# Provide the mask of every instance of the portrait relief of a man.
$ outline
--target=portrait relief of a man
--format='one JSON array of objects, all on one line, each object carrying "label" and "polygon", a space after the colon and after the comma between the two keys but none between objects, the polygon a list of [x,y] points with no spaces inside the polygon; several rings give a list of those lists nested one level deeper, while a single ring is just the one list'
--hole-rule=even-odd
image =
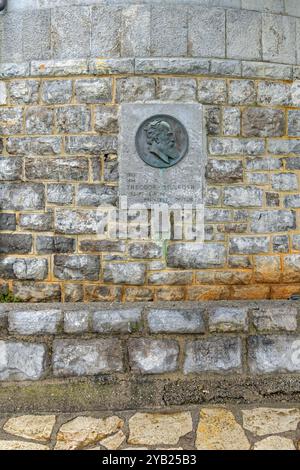
[{"label": "portrait relief of a man", "polygon": [[166,164],[170,164],[174,160],[178,159],[180,155],[176,147],[176,141],[175,134],[172,129],[169,123],[168,123],[162,119],[155,119],[148,124],[144,129],[146,133],[147,142],[150,153],[157,157]]}]

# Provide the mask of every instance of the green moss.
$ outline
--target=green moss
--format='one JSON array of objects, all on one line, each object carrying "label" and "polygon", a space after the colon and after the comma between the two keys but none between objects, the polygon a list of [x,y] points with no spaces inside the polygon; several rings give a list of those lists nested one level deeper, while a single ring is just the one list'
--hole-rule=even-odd
[{"label": "green moss", "polygon": [[9,293],[4,293],[0,294],[0,303],[16,303],[21,302],[21,299],[20,299],[13,294],[12,292],[7,292]]}]

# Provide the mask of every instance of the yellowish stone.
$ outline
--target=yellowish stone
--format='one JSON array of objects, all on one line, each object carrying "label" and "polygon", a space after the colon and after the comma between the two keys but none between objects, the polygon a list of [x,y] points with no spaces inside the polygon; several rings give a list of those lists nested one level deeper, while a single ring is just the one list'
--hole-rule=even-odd
[{"label": "yellowish stone", "polygon": [[68,450],[81,449],[88,446],[99,443],[99,441],[116,432],[123,426],[123,422],[117,415],[112,417],[98,419],[90,417],[78,417],[62,425],[57,435],[57,442],[54,450]]},{"label": "yellowish stone", "polygon": [[42,442],[45,442],[50,440],[53,427],[55,423],[56,417],[53,415],[24,415],[20,416],[11,418],[7,421],[3,427],[4,431],[13,435]]},{"label": "yellowish stone", "polygon": [[137,413],[129,419],[129,426],[130,434],[128,440],[129,444],[140,445],[156,445],[160,444],[165,445],[176,445],[181,437],[192,431],[192,420],[190,412],[182,412],[180,413],[161,414],[159,413]]},{"label": "yellowish stone", "polygon": [[292,440],[284,437],[278,436],[271,436],[269,437],[264,439],[260,441],[255,443],[254,448],[254,450],[295,450],[295,446]]},{"label": "yellowish stone", "polygon": [[249,442],[241,426],[236,421],[233,414],[229,411],[222,408],[217,409],[202,409],[200,412],[200,419],[197,431],[196,440],[196,448],[199,450],[249,450],[250,446]]},{"label": "yellowish stone", "polygon": [[243,427],[256,435],[261,436],[269,434],[278,434],[283,432],[294,431],[296,430],[300,419],[300,410],[296,409],[258,408],[257,408],[255,409],[242,411],[243,417]]},{"label": "yellowish stone", "polygon": [[20,441],[16,441],[12,440],[13,441],[5,440],[0,440],[0,451],[7,450],[32,450],[30,451],[39,450],[49,450],[49,447],[40,444],[29,442]]},{"label": "yellowish stone", "polygon": [[117,433],[108,437],[100,442],[101,445],[110,450],[114,450],[119,448],[125,440],[126,438],[123,432],[121,430]]}]

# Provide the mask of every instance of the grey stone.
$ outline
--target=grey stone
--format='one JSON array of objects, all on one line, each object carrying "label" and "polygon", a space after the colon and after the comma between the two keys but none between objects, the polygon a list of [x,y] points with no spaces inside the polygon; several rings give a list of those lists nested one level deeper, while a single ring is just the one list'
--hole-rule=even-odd
[{"label": "grey stone", "polygon": [[280,206],[280,198],[278,193],[266,192],[266,203],[268,207],[276,207]]},{"label": "grey stone", "polygon": [[15,108],[0,108],[0,134],[5,135],[10,135],[22,133],[23,111],[21,108]]},{"label": "grey stone", "polygon": [[158,87],[158,98],[163,101],[165,100],[176,101],[195,101],[196,97],[196,80],[189,78],[165,78],[159,80]]},{"label": "grey stone", "polygon": [[18,253],[23,254],[30,253],[32,248],[32,235],[19,234],[16,233],[12,234],[0,234],[0,254],[11,254]]},{"label": "grey stone", "polygon": [[75,158],[63,157],[61,158],[27,158],[25,164],[25,173],[27,178],[31,180],[35,179],[40,180],[54,180],[59,181],[63,180],[70,181],[82,181],[88,179],[88,160],[85,158]]},{"label": "grey stone", "polygon": [[251,80],[233,80],[229,82],[228,94],[228,98],[229,104],[234,105],[255,104],[257,99],[256,92],[255,82]]},{"label": "grey stone", "polygon": [[213,337],[215,338],[195,341],[188,341],[186,345],[185,355],[184,370],[185,374],[191,373],[212,372],[224,373],[230,371],[240,371],[242,364],[241,358],[242,352],[241,342],[240,338],[230,337]]},{"label": "grey stone", "polygon": [[25,183],[19,184],[6,182],[8,183],[0,183],[0,208],[3,210],[25,210],[44,209],[44,184]]},{"label": "grey stone", "polygon": [[271,178],[272,184],[272,188],[278,191],[290,191],[297,190],[298,188],[298,182],[296,174],[292,173],[281,173],[277,174],[273,174]]},{"label": "grey stone", "polygon": [[185,7],[177,7],[173,5],[153,5],[151,12],[151,52],[153,56],[164,57],[174,57],[186,56],[187,52],[187,11]]},{"label": "grey stone", "polygon": [[191,55],[197,57],[225,57],[225,10],[218,8],[190,7],[188,11],[188,48]]},{"label": "grey stone", "polygon": [[91,113],[90,109],[84,106],[65,106],[60,108],[56,108],[55,113],[58,131],[60,133],[68,133],[73,134],[87,132],[91,131]]},{"label": "grey stone", "polygon": [[112,106],[100,105],[95,108],[95,116],[94,127],[96,132],[103,133],[118,133],[118,123],[117,106]]},{"label": "grey stone", "polygon": [[15,214],[1,213],[0,214],[0,230],[7,230],[14,231],[16,228],[16,216]]},{"label": "grey stone", "polygon": [[118,102],[127,102],[144,101],[142,102],[153,100],[155,97],[155,81],[153,78],[133,77],[123,78],[117,79],[117,83],[116,96]]},{"label": "grey stone", "polygon": [[49,104],[66,104],[71,102],[72,96],[72,80],[51,80],[43,82],[42,91],[42,99],[44,103]]},{"label": "grey stone", "polygon": [[129,309],[118,309],[100,310],[96,310],[92,315],[92,327],[94,332],[101,333],[130,333],[135,332],[141,329],[141,318],[142,308],[131,308]]},{"label": "grey stone", "polygon": [[74,187],[70,184],[58,184],[52,183],[54,184],[48,184],[46,189],[47,203],[59,205],[63,205],[72,204],[73,200],[74,192]]},{"label": "grey stone", "polygon": [[230,210],[226,209],[214,209],[210,208],[205,210],[205,222],[215,223],[218,222],[227,222],[232,220],[232,213]]},{"label": "grey stone", "polygon": [[115,152],[117,149],[117,138],[114,136],[72,136],[66,138],[66,152],[75,155],[81,154],[82,155],[99,155],[99,153],[110,152]]},{"label": "grey stone", "polygon": [[285,207],[290,208],[300,208],[300,196],[299,194],[295,194],[293,195],[289,195],[284,198],[284,203]]},{"label": "grey stone", "polygon": [[43,137],[30,137],[8,138],[7,141],[7,150],[8,154],[15,155],[58,155],[61,151],[61,137],[52,137],[45,136]]},{"label": "grey stone", "polygon": [[9,78],[14,77],[12,78],[21,77],[25,77],[29,76],[30,72],[30,63],[26,62],[27,63],[18,63],[6,62],[8,63],[4,63],[0,64],[0,78]]},{"label": "grey stone", "polygon": [[270,175],[267,173],[247,173],[247,181],[249,184],[258,185],[266,185],[269,183]]},{"label": "grey stone", "polygon": [[[287,253],[289,250],[289,240],[287,235],[279,235],[273,237],[273,251],[276,252],[283,253]],[[294,237],[293,235],[293,241],[294,239],[295,235]]]},{"label": "grey stone", "polygon": [[298,0],[285,0],[285,11],[288,15],[300,17],[300,6],[298,2]]},{"label": "grey stone", "polygon": [[102,59],[104,58],[95,59],[90,59],[88,62],[89,73],[99,76],[101,75],[126,74],[133,74],[135,71],[135,58],[108,58]]},{"label": "grey stone", "polygon": [[77,193],[76,198],[76,202],[78,206],[98,206],[115,205],[117,202],[117,189],[110,186],[106,186],[102,184],[80,184]]},{"label": "grey stone", "polygon": [[212,332],[226,332],[247,331],[248,327],[248,319],[247,314],[248,310],[247,308],[229,307],[220,307],[209,313],[209,330]]},{"label": "grey stone", "polygon": [[268,373],[275,372],[279,373],[286,372],[299,372],[300,368],[299,355],[299,336],[276,335],[272,336],[262,336],[249,337],[248,342],[249,360],[248,360],[250,369],[252,373]]},{"label": "grey stone", "polygon": [[236,255],[232,256],[229,256],[228,259],[228,264],[230,268],[241,269],[246,268],[244,269],[251,268],[251,262],[250,257],[247,256],[243,256]]},{"label": "grey stone", "polygon": [[90,30],[91,26],[90,21],[90,8],[82,6],[81,7],[57,8],[51,10],[52,53],[54,58],[59,59],[67,59],[85,57],[89,56],[90,52]]},{"label": "grey stone", "polygon": [[292,254],[284,257],[283,276],[283,281],[288,283],[295,282],[299,282],[300,263],[300,258],[299,254]]},{"label": "grey stone", "polygon": [[55,229],[57,233],[74,234],[103,233],[105,226],[107,222],[107,213],[97,210],[68,210],[58,209],[56,213]]},{"label": "grey stone", "polygon": [[127,5],[122,12],[122,35],[121,48],[122,56],[129,57],[146,57],[150,55],[150,37],[151,7],[146,5]]},{"label": "grey stone", "polygon": [[289,110],[288,113],[288,135],[293,136],[299,137],[300,135],[300,111],[296,110]]},{"label": "grey stone", "polygon": [[211,155],[224,155],[222,156],[231,155],[259,155],[264,153],[265,147],[264,141],[260,139],[251,139],[225,138],[211,138],[209,145],[209,151]]},{"label": "grey stone", "polygon": [[[300,154],[300,149],[299,140],[276,140],[270,139],[269,142],[269,151],[274,154],[277,155],[291,154],[298,155]],[[290,169],[298,169],[297,167],[299,163],[299,159],[287,159],[287,168]]]},{"label": "grey stone", "polygon": [[242,236],[244,237],[238,236],[240,237],[231,237],[229,241],[229,253],[252,254],[267,253],[269,250],[269,241],[270,243],[269,237],[258,237]]},{"label": "grey stone", "polygon": [[256,12],[241,10],[228,10],[226,13],[227,20],[226,25],[227,39],[226,37],[227,47],[227,57],[235,59],[241,59],[250,60],[261,59],[262,55],[261,44],[262,24],[261,19],[261,14]]},{"label": "grey stone", "polygon": [[8,181],[21,180],[22,178],[22,159],[18,157],[0,157],[0,181]]},{"label": "grey stone", "polygon": [[285,80],[289,80],[293,78],[293,66],[279,64],[273,63],[244,61],[246,62],[242,62],[242,76],[246,78],[268,78]]},{"label": "grey stone", "polygon": [[94,6],[91,11],[91,18],[92,22],[91,31],[91,53],[92,57],[117,57],[120,55],[121,41],[121,14],[122,12],[121,8],[109,5]]},{"label": "grey stone", "polygon": [[88,73],[88,63],[86,59],[68,59],[64,60],[60,60],[38,61],[31,61],[31,76],[46,76],[53,77],[57,76],[60,77],[74,75],[83,75]]},{"label": "grey stone", "polygon": [[21,282],[15,281],[13,284],[13,294],[23,302],[61,302],[61,288],[59,284],[46,282],[45,283],[37,282]]},{"label": "grey stone", "polygon": [[263,14],[262,19],[262,35],[263,57],[264,61],[270,61],[291,64],[296,64],[296,38],[295,19],[287,16],[267,14]]},{"label": "grey stone", "polygon": [[122,357],[121,342],[112,337],[111,339],[102,339],[80,340],[76,339],[64,340],[55,340],[53,344],[53,372],[55,376],[76,376],[93,375],[110,372],[119,372],[123,370]]},{"label": "grey stone", "polygon": [[41,106],[37,107],[32,107],[28,109],[25,114],[25,125],[26,133],[31,134],[49,134],[53,133],[54,121],[54,114],[53,109],[46,108]]},{"label": "grey stone", "polygon": [[36,239],[36,247],[37,253],[41,254],[64,253],[71,253],[75,252],[75,247],[76,243],[74,238],[70,238],[59,236],[38,236]]},{"label": "grey stone", "polygon": [[6,83],[4,81],[0,81],[0,105],[6,105],[7,103],[7,96],[8,98]]},{"label": "grey stone", "polygon": [[59,279],[68,280],[99,280],[100,265],[100,261],[99,256],[89,255],[54,255],[54,276]]},{"label": "grey stone", "polygon": [[177,341],[173,340],[158,340],[146,338],[137,338],[128,340],[128,345],[129,361],[132,372],[139,372],[143,374],[159,374],[176,371],[178,368],[179,347]]},{"label": "grey stone", "polygon": [[151,333],[205,333],[205,328],[202,310],[190,309],[181,310],[175,309],[150,309],[148,315],[148,320],[149,328]]},{"label": "grey stone", "polygon": [[0,272],[1,276],[5,279],[32,280],[43,280],[47,278],[48,272],[48,260],[41,258],[22,258],[8,257],[0,260]]},{"label": "grey stone", "polygon": [[35,104],[38,102],[39,96],[39,89],[40,85],[38,81],[34,80],[13,80],[8,84],[9,94],[11,103],[20,105]]},{"label": "grey stone", "polygon": [[212,73],[211,68],[212,64],[209,59],[195,58],[179,58],[174,58],[141,58],[143,59],[135,58],[135,73],[140,74],[181,74],[205,74]]},{"label": "grey stone", "polygon": [[80,243],[80,250],[84,252],[121,252],[121,253],[126,251],[126,246],[124,242],[125,241],[115,240],[109,240],[105,239],[107,240],[81,240]]},{"label": "grey stone", "polygon": [[49,231],[53,229],[53,212],[45,212],[47,213],[35,214],[20,214],[19,219],[19,226],[23,229],[27,230],[40,231]]},{"label": "grey stone", "polygon": [[8,316],[9,332],[24,335],[49,334],[55,334],[62,319],[62,314],[61,310],[55,309],[31,310],[13,310],[9,312]]},{"label": "grey stone", "polygon": [[283,83],[274,82],[266,81],[260,81],[258,84],[258,104],[267,105],[279,105],[286,106],[290,105],[292,101],[291,92],[291,88],[289,84]]},{"label": "grey stone", "polygon": [[221,195],[221,191],[219,188],[215,187],[211,187],[206,189],[205,202],[206,206],[210,206],[217,205],[220,201]]},{"label": "grey stone", "polygon": [[261,0],[242,0],[242,8],[259,11],[270,11],[276,13],[284,13],[284,0],[264,0],[262,3]]},{"label": "grey stone", "polygon": [[[300,251],[300,236],[298,235],[293,235],[292,242],[292,246],[293,250],[295,250]],[[288,248],[288,244],[287,242],[287,246]],[[288,251],[288,250],[289,249],[285,250]]]},{"label": "grey stone", "polygon": [[257,311],[253,311],[253,324],[256,330],[260,332],[265,331],[269,331],[273,332],[278,331],[295,331],[297,328],[297,315],[298,313],[296,307],[289,305],[283,305],[281,306],[271,306],[268,308],[262,308]]},{"label": "grey stone", "polygon": [[176,243],[168,246],[167,257],[167,264],[169,267],[195,269],[218,267],[222,267],[225,262],[225,249],[224,245],[215,243],[216,244],[188,243]]},{"label": "grey stone", "polygon": [[209,159],[206,168],[206,175],[207,181],[214,183],[218,183],[221,181],[224,183],[237,182],[243,180],[243,164],[242,160],[229,160]]},{"label": "grey stone", "polygon": [[70,283],[66,283],[64,287],[64,301],[73,303],[78,302],[82,302],[84,299],[84,287],[83,285],[74,283],[74,284]]},{"label": "grey stone", "polygon": [[226,102],[227,98],[227,88],[226,81],[222,79],[201,79],[198,83],[198,100],[203,103],[212,104],[222,104]]},{"label": "grey stone", "polygon": [[79,103],[107,103],[112,101],[112,80],[109,78],[95,78],[91,79],[80,79],[75,82],[75,92],[76,98]]},{"label": "grey stone", "polygon": [[211,59],[210,75],[216,75],[214,76],[223,75],[233,77],[240,77],[241,75],[241,61],[237,60],[223,59]]},{"label": "grey stone", "polygon": [[67,333],[83,333],[88,331],[89,329],[89,320],[90,314],[88,310],[82,310],[84,311],[78,310],[70,310],[72,311],[68,311],[64,312],[64,331]]},{"label": "grey stone", "polygon": [[266,210],[264,211],[256,211],[252,212],[250,217],[251,223],[251,230],[256,233],[273,232],[284,232],[296,228],[296,220],[294,211],[284,210],[272,210],[268,211]]},{"label": "grey stone", "polygon": [[228,187],[224,188],[224,205],[228,206],[241,207],[256,207],[262,206],[263,200],[263,190],[255,187],[249,186],[242,187],[240,186],[232,187]]},{"label": "grey stone", "polygon": [[131,258],[146,259],[161,258],[162,256],[162,245],[154,242],[146,242],[144,243],[130,243],[128,246],[128,251]]},{"label": "grey stone", "polygon": [[262,137],[283,136],[285,133],[285,115],[284,111],[280,110],[257,108],[248,108],[243,112],[242,117],[242,121],[243,135],[246,137]]},{"label": "grey stone", "polygon": [[131,262],[125,263],[105,263],[103,274],[105,282],[110,282],[114,284],[144,285],[146,272],[146,267],[145,263]]},{"label": "grey stone", "polygon": [[207,106],[206,105],[204,109],[205,111],[205,116],[206,130],[208,135],[220,135],[221,131],[221,112],[220,107]]},{"label": "grey stone", "polygon": [[[152,273],[148,275],[148,283],[154,285],[191,285],[193,276],[191,272],[185,271],[167,271],[165,272],[158,272]],[[154,268],[155,270],[155,265]]]},{"label": "grey stone", "polygon": [[274,170],[278,170],[282,168],[282,160],[278,158],[262,157],[254,157],[252,158],[247,158],[246,161],[246,169],[249,170],[254,170],[258,171],[265,170],[269,171]]},{"label": "grey stone", "polygon": [[229,136],[236,136],[240,135],[241,129],[241,113],[239,109],[238,108],[230,107],[227,107],[223,108],[223,131],[224,135]]},{"label": "grey stone", "polygon": [[42,379],[46,371],[47,348],[44,344],[27,343],[10,341],[0,341],[0,381],[8,381],[37,380]]}]

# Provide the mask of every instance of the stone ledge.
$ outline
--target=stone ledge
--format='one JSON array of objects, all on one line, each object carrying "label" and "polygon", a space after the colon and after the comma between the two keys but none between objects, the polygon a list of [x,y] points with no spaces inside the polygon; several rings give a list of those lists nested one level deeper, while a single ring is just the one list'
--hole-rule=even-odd
[{"label": "stone ledge", "polygon": [[19,63],[0,63],[0,79],[23,77],[63,77],[77,75],[90,75],[94,76],[113,75],[150,75],[154,74],[159,75],[182,75],[225,76],[232,77],[269,79],[278,80],[296,80],[300,78],[300,66],[258,61],[259,62],[227,59],[215,59],[198,57],[188,58],[169,57],[165,58],[138,58],[129,57],[127,58],[103,58],[77,59],[57,60],[35,61]]}]

